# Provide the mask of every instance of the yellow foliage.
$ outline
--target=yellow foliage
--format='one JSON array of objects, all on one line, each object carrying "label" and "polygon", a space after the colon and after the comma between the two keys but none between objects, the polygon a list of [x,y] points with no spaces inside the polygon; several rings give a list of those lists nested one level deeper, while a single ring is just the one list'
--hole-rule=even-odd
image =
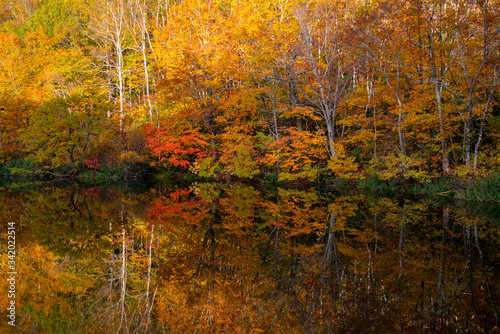
[{"label": "yellow foliage", "polygon": [[337,176],[343,178],[361,178],[361,176],[357,176],[356,173],[358,171],[359,165],[354,161],[356,157],[347,157],[345,153],[345,149],[342,144],[335,143],[331,143],[334,147],[337,154],[337,158],[333,158],[329,159],[328,164],[328,168]]},{"label": "yellow foliage", "polygon": [[413,179],[417,180],[419,182],[423,182],[431,178],[425,167],[423,160],[415,156],[409,156],[390,154],[388,156],[377,159],[373,159],[370,161],[370,165],[368,169],[369,174],[376,175],[383,180],[400,180],[398,181]]},{"label": "yellow foliage", "polygon": [[119,158],[121,162],[132,162],[132,163],[141,161],[141,157],[139,156],[137,152],[133,151],[126,151],[122,153],[121,152],[120,158]]}]

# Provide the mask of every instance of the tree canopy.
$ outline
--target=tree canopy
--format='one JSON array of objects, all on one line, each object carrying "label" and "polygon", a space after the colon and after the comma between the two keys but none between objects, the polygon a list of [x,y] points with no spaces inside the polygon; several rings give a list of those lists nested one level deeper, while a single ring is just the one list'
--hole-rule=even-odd
[{"label": "tree canopy", "polygon": [[261,173],[276,173],[282,181],[314,180],[320,173],[351,178],[361,178],[376,174],[385,179],[413,179],[419,181],[444,174],[456,173],[491,172],[499,168],[500,70],[498,1],[391,1],[316,1],[105,0],[25,0],[17,2],[2,1],[0,20],[0,158],[3,163],[20,158],[29,159],[51,169],[59,165],[84,166],[76,160],[94,156],[104,166],[134,159],[162,167],[176,166],[204,176],[232,176],[251,178]]}]

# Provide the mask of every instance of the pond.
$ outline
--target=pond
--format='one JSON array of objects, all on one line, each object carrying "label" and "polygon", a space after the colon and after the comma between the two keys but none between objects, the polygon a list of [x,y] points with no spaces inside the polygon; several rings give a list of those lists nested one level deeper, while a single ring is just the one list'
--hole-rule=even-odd
[{"label": "pond", "polygon": [[[13,186],[3,188],[0,193],[2,236],[0,299],[2,311],[1,332],[50,333],[490,333],[499,332],[500,281],[498,205],[482,206],[420,198],[369,196],[358,193],[285,188],[259,189],[249,184],[194,183],[185,185],[155,185],[145,192],[116,187],[42,184],[26,189]],[[9,248],[14,242],[16,253],[8,253]]]}]

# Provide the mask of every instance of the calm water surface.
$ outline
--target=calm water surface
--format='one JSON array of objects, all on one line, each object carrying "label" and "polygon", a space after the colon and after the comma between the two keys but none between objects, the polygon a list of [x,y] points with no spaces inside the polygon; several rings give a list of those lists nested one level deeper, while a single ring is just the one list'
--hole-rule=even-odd
[{"label": "calm water surface", "polygon": [[[27,189],[12,187],[0,189],[0,211],[2,227],[0,300],[1,308],[0,332],[47,333],[499,333],[500,284],[498,207],[439,202],[427,199],[374,197],[359,195],[345,196],[313,189],[276,189],[264,191],[245,184],[197,184],[184,186],[158,186],[144,192],[125,191],[117,188],[41,185]],[[16,232],[15,328],[8,324],[9,297],[7,235],[10,221]]]}]

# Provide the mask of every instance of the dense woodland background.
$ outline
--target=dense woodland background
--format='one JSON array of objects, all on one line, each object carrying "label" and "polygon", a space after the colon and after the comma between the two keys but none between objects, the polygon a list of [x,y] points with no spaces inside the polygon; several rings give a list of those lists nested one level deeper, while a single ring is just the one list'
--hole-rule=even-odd
[{"label": "dense woodland background", "polygon": [[471,1],[411,0],[398,1],[194,0],[0,0],[0,162],[15,173],[19,166],[74,174],[127,164],[184,169],[206,177],[218,176],[251,178],[261,173],[273,172],[283,181],[314,180],[321,174],[355,178],[377,175],[381,179],[422,181],[441,175],[496,171],[500,165],[500,88],[500,3],[496,0]]},{"label": "dense woodland background", "polygon": [[[498,218],[500,190],[500,0],[465,1],[425,0],[380,1],[320,0],[0,0],[0,174],[34,174],[79,177],[83,182],[19,183],[17,178],[0,178],[14,187],[0,187],[0,229],[16,227],[17,263],[21,268],[17,293],[19,327],[28,332],[89,333],[123,332],[176,333],[252,332],[256,333],[485,332],[498,330],[499,311]],[[346,187],[294,187],[320,179],[319,185],[363,185],[358,179],[386,180],[399,190],[409,183],[436,189],[447,182],[469,185],[470,180],[494,173],[495,177],[483,179],[462,196],[496,203],[439,201],[376,191],[373,197]],[[281,180],[280,186],[263,191],[252,182],[177,182],[152,187],[146,182],[123,183],[123,187],[102,187],[98,175],[140,178],[147,173],[174,175],[196,174],[207,179]],[[0,252],[0,268],[4,273],[11,255]],[[0,294],[0,307],[7,311],[8,294]],[[147,191],[133,192],[129,186],[143,186]],[[7,291],[7,280],[1,280],[0,291]]]}]

